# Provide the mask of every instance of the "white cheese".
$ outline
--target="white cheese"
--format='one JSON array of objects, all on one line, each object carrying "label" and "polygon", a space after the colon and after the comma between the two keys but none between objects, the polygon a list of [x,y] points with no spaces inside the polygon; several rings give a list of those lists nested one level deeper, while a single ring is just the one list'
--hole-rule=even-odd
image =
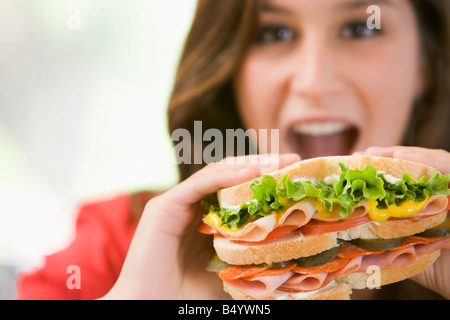
[{"label": "white cheese", "polygon": [[401,180],[401,178],[398,178],[394,177],[390,174],[386,174],[386,173],[382,171],[378,171],[379,174],[383,174],[386,181],[392,184],[396,184],[397,182]]},{"label": "white cheese", "polygon": [[240,209],[240,205],[230,205],[226,203],[221,203],[221,207],[224,209],[229,210],[235,210]]},{"label": "white cheese", "polygon": [[340,175],[334,174],[333,175],[327,176],[324,180],[325,183],[329,185],[333,185],[333,186],[337,184],[338,183],[340,179]]}]

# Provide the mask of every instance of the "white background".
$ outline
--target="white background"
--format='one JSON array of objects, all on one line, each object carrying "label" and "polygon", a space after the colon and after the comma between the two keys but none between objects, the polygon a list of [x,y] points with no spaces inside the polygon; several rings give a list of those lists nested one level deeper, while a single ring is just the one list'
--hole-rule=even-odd
[{"label": "white background", "polygon": [[[0,0],[0,266],[13,267],[20,270],[38,265],[44,255],[64,247],[73,237],[74,221],[79,205],[84,202],[135,190],[171,187],[178,179],[166,123],[167,103],[179,54],[195,8],[195,0]],[[73,11],[67,11],[72,4],[80,9],[80,29],[70,29],[67,25],[68,20],[74,18]],[[2,288],[0,272],[0,293]]]}]

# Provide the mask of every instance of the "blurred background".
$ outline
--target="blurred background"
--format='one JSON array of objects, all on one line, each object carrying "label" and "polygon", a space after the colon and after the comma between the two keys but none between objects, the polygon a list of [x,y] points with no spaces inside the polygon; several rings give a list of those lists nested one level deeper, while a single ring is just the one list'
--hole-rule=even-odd
[{"label": "blurred background", "polygon": [[43,256],[65,247],[74,235],[75,219],[79,205],[87,201],[142,189],[166,188],[176,183],[178,177],[166,124],[166,108],[180,52],[195,9],[196,0],[0,0],[0,299],[13,299],[15,294],[15,278],[17,273],[39,265]]}]

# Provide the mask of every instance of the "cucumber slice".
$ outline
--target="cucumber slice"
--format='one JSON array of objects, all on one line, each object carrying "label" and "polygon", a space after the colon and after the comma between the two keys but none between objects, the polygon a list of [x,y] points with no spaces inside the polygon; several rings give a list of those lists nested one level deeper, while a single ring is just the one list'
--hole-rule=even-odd
[{"label": "cucumber slice", "polygon": [[442,224],[427,230],[423,232],[418,234],[420,236],[432,238],[430,237],[444,237],[448,235],[450,235],[450,217],[447,217]]},{"label": "cucumber slice", "polygon": [[334,259],[339,253],[342,249],[343,247],[343,243],[340,243],[339,246],[335,247],[312,256],[299,258],[295,260],[296,263],[301,266],[308,267],[313,267],[325,264]]},{"label": "cucumber slice", "polygon": [[350,242],[355,245],[361,248],[371,250],[376,250],[391,249],[399,246],[403,243],[404,239],[403,237],[399,237],[401,238],[389,239],[359,239],[351,240]]}]

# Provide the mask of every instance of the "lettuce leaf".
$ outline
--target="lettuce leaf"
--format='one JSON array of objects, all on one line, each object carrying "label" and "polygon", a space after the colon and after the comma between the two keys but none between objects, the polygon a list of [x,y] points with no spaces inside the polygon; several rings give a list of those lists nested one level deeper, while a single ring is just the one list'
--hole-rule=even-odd
[{"label": "lettuce leaf", "polygon": [[347,168],[344,164],[340,163],[341,171],[338,182],[334,185],[328,184],[323,181],[313,180],[307,180],[291,181],[286,174],[280,181],[269,175],[263,175],[261,181],[253,180],[250,186],[253,200],[242,204],[239,208],[229,209],[221,207],[216,203],[208,205],[207,209],[220,217],[222,225],[232,228],[238,228],[248,221],[252,221],[269,215],[275,212],[282,212],[286,209],[283,204],[287,200],[300,201],[308,197],[315,198],[323,204],[324,209],[331,212],[336,205],[339,209],[339,215],[343,218],[353,212],[353,207],[357,206],[363,201],[369,199],[376,200],[380,209],[386,208],[393,204],[397,205],[406,200],[420,202],[433,195],[439,194],[446,196],[450,195],[449,185],[450,181],[450,174],[441,175],[436,170],[428,181],[424,175],[416,182],[407,172],[394,183],[389,182],[382,172],[378,172],[373,165],[366,166],[363,170]]}]

